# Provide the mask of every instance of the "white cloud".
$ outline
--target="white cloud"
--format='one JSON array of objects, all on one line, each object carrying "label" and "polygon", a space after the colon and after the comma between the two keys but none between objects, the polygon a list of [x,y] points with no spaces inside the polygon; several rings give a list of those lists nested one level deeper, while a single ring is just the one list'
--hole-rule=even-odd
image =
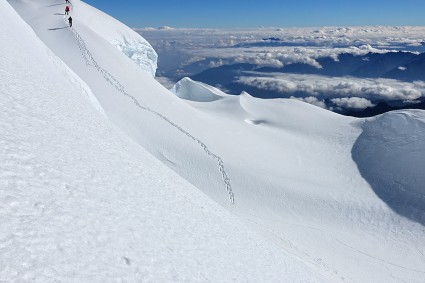
[{"label": "white cloud", "polygon": [[275,91],[283,94],[294,95],[298,97],[313,96],[321,98],[359,97],[371,100],[415,100],[425,96],[425,81],[419,81],[411,83],[388,79],[365,79],[350,77],[329,77],[316,75],[282,74],[274,73],[267,77],[260,73],[250,72],[248,76],[244,76],[237,79],[237,82],[260,89],[271,91]]},{"label": "white cloud", "polygon": [[364,98],[354,97],[345,97],[343,98],[337,98],[331,99],[331,102],[335,104],[337,106],[341,108],[347,108],[352,109],[361,110],[366,108],[376,106],[369,100]]},{"label": "white cloud", "polygon": [[[321,67],[316,58],[329,57],[337,61],[340,54],[344,53],[363,55],[370,52],[379,53],[401,50],[417,52],[425,52],[425,27],[378,27],[332,27],[310,28],[272,28],[227,30],[211,29],[185,29],[163,30],[142,29],[138,30],[154,47],[159,52],[160,67],[164,66],[159,71],[162,76],[176,77],[193,75],[210,68],[239,63],[250,63],[258,67],[265,66],[279,67],[295,63],[304,63],[319,68]],[[278,92],[321,107],[326,107],[325,102],[331,100],[327,108],[338,107],[361,109],[372,105],[371,101],[386,100],[416,101],[425,96],[425,81],[411,83],[385,79],[366,79],[347,77],[338,78],[313,75],[283,74],[269,74],[250,72],[237,79],[240,83],[266,90]],[[265,38],[275,38],[281,40],[262,40]]]},{"label": "white cloud", "polygon": [[[212,29],[183,29],[165,30],[135,29],[152,43],[159,53],[161,59],[161,50],[165,51],[169,59],[170,46],[179,49],[179,53],[184,52],[188,55],[213,61],[222,60],[223,64],[248,63],[260,66],[268,66],[281,67],[288,64],[297,63],[305,63],[320,68],[316,60],[320,57],[330,57],[337,60],[339,54],[344,53],[363,55],[369,52],[382,53],[391,50],[404,50],[417,51],[421,49],[422,44],[425,40],[425,27],[324,27],[319,29],[315,28],[274,28],[226,30]],[[263,38],[277,38],[281,41],[264,41]],[[190,59],[186,63],[195,61]]]},{"label": "white cloud", "polygon": [[369,45],[364,45],[357,47],[336,48],[322,47],[317,47],[313,46],[309,47],[290,47],[286,46],[276,47],[245,47],[229,48],[199,49],[193,51],[194,56],[205,58],[217,58],[226,64],[247,63],[259,66],[260,67],[268,66],[273,67],[282,67],[285,65],[296,63],[303,63],[308,64],[317,68],[321,68],[321,65],[315,60],[321,57],[330,57],[337,61],[340,54],[344,53],[348,53],[356,55],[364,55],[370,52],[379,53],[384,53],[389,51],[387,50],[379,50],[374,48]]},{"label": "white cloud", "polygon": [[211,60],[208,65],[210,68],[219,67],[223,65],[224,65],[224,64],[223,60],[219,59],[220,60]]},{"label": "white cloud", "polygon": [[295,97],[291,96],[290,99],[294,99],[308,103],[322,108],[327,109],[327,106],[324,100],[320,100],[316,97],[308,96],[310,97]]},{"label": "white cloud", "polygon": [[168,26],[162,26],[157,29],[161,30],[174,30],[175,28]]}]

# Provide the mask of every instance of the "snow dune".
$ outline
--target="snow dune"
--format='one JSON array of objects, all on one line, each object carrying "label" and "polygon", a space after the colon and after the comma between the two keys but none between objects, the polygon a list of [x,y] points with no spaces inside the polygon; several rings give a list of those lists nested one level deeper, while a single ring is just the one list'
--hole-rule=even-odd
[{"label": "snow dune", "polygon": [[[360,282],[397,282],[402,279],[411,282],[421,282],[424,274],[424,209],[423,174],[425,147],[423,135],[425,131],[423,122],[425,111],[405,111],[390,113],[374,118],[364,119],[345,117],[299,101],[286,99],[264,100],[253,97],[246,93],[239,96],[218,94],[222,99],[205,103],[200,96],[187,103],[202,113],[225,121],[227,127],[234,130],[232,137],[221,136],[233,151],[223,155],[225,161],[239,163],[239,170],[233,170],[232,174],[235,191],[236,207],[232,210],[272,240],[309,262],[313,262],[337,281]],[[178,89],[186,90],[203,85],[189,80],[181,80]],[[198,97],[212,89],[197,92]],[[177,96],[188,98],[185,93],[181,96],[177,90]],[[405,123],[400,117],[407,117]]]},{"label": "snow dune", "polygon": [[[367,120],[341,116],[296,100],[261,100],[244,93],[239,96],[227,95],[210,86],[185,79],[170,92],[152,78],[152,69],[145,69],[113,40],[132,37],[127,48],[136,49],[144,42],[116,21],[78,0],[73,0],[74,29],[67,29],[61,12],[66,4],[56,0],[11,0],[10,3],[34,31],[35,35],[5,2],[1,3],[1,16],[2,55],[1,71],[10,74],[2,82],[2,132],[11,132],[14,139],[3,136],[2,169],[2,196],[7,204],[0,212],[3,220],[0,265],[0,280],[40,280],[67,279],[173,281],[231,281],[422,282],[425,274],[425,231],[420,220],[424,213],[421,197],[415,202],[390,200],[382,195],[393,188],[387,184],[398,184],[401,191],[423,196],[423,181],[420,170],[424,165],[423,127],[424,111],[398,112]],[[411,142],[397,147],[399,136],[385,120]],[[141,65],[154,66],[155,58],[146,54]],[[370,177],[370,172],[384,172],[377,183]],[[34,85],[23,88],[20,83],[24,79]],[[400,122],[400,115],[409,116],[406,123]],[[399,162],[386,153],[392,149]],[[402,213],[397,207],[407,207],[408,214]],[[369,162],[374,153],[380,162]],[[21,97],[21,102],[16,105],[14,96]],[[104,21],[108,28],[99,27]]]},{"label": "snow dune", "polygon": [[377,195],[397,213],[420,223],[425,226],[425,177],[423,165],[425,158],[425,120],[424,111],[413,110],[411,111],[399,111],[382,115],[368,121],[363,126],[363,131],[353,148],[353,158],[358,165],[360,171],[364,177],[371,185]]},{"label": "snow dune", "polygon": [[177,83],[171,90],[171,91],[179,97],[186,100],[204,102],[209,102],[214,101],[220,99],[227,95],[216,88],[215,88],[200,82],[196,82],[186,77]]}]

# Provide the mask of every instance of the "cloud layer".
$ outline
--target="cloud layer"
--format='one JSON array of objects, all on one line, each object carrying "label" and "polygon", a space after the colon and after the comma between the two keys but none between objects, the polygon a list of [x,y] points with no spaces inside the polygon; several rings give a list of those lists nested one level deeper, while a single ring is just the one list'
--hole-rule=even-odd
[{"label": "cloud layer", "polygon": [[225,30],[209,29],[175,29],[171,30],[135,29],[140,33],[150,42],[161,56],[177,50],[185,59],[181,61],[180,68],[197,61],[210,60],[212,65],[216,66],[224,64],[249,63],[264,66],[282,67],[283,65],[297,62],[310,64],[319,67],[315,59],[326,56],[337,59],[339,54],[343,53],[360,54],[365,54],[369,52],[387,52],[388,50],[425,51],[425,27],[324,27],[320,28],[269,28]]},{"label": "cloud layer", "polygon": [[[340,54],[345,53],[356,55],[364,55],[370,52],[383,53],[402,50],[418,53],[425,52],[425,27],[325,27],[321,28],[268,28],[225,30],[197,29],[137,29],[154,47],[159,54],[159,74],[176,81],[185,76],[192,76],[210,68],[241,63],[247,63],[259,67],[280,67],[295,63],[304,63],[321,69],[318,58],[329,57],[337,61]],[[284,97],[292,97],[327,109],[362,109],[373,106],[378,101],[405,101],[413,104],[425,96],[425,81],[405,82],[387,79],[366,79],[350,77],[331,77],[312,75],[242,72],[235,82],[245,86],[277,93]],[[166,80],[168,85],[173,81]]]},{"label": "cloud layer", "polygon": [[330,77],[314,75],[286,74],[270,74],[266,77],[261,73],[250,72],[248,76],[239,77],[235,82],[245,85],[268,91],[272,91],[282,94],[282,96],[303,98],[304,101],[320,106],[320,101],[324,99],[328,99],[338,107],[346,108],[361,109],[373,106],[372,101],[389,101],[393,100],[406,101],[413,101],[425,97],[425,81],[419,81],[410,83],[389,79],[363,79],[351,77]]},{"label": "cloud layer", "polygon": [[344,97],[342,98],[337,98],[331,99],[331,102],[337,106],[337,107],[344,108],[360,110],[366,108],[376,106],[367,99],[363,98],[355,97]]}]

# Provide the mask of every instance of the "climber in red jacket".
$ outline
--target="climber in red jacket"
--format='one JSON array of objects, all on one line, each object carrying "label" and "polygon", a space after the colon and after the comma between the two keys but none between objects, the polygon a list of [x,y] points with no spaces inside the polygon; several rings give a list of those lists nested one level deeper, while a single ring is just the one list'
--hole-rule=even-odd
[{"label": "climber in red jacket", "polygon": [[65,11],[65,15],[68,15],[70,10],[69,6],[66,6]]}]

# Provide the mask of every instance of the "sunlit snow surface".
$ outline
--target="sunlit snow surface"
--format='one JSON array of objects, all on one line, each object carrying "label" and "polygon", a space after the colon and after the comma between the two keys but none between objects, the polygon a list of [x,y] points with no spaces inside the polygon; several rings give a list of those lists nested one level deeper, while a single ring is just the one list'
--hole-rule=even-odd
[{"label": "sunlit snow surface", "polygon": [[[256,281],[278,281],[282,279],[294,282],[318,281],[327,282],[316,270],[273,245],[246,228],[244,224],[165,166],[124,134],[95,109],[87,99],[73,72],[42,43],[4,0],[0,5],[0,57],[0,162],[0,282],[138,282],[153,281],[157,282]],[[60,43],[65,50],[70,41]],[[57,1],[42,1],[53,5]],[[45,10],[50,14],[54,8]]]},{"label": "sunlit snow surface", "polygon": [[[424,133],[425,111],[400,111],[369,119],[345,117],[292,99],[261,100],[244,93],[239,96],[230,96],[209,86],[185,78],[172,93],[158,83],[96,30],[73,11],[74,30],[67,29],[61,11],[65,4],[58,1],[9,1],[36,33],[37,38],[5,2],[1,2],[1,47],[2,94],[0,128],[6,134],[1,136],[1,196],[0,280],[9,281],[176,281],[357,282],[423,282],[425,261],[424,192],[422,170],[425,158]],[[99,113],[75,81],[76,74],[94,95],[109,120]],[[229,201],[230,191],[234,197],[234,205]],[[104,14],[97,14],[100,22]]]}]

